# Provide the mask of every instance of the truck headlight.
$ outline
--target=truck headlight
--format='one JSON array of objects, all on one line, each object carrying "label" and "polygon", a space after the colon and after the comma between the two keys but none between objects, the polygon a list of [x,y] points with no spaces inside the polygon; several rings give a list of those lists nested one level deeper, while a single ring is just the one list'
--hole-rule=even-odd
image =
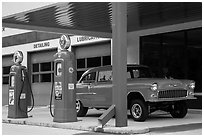
[{"label": "truck headlight", "polygon": [[190,91],[188,94],[188,95],[193,96],[195,95],[194,92]]},{"label": "truck headlight", "polygon": [[196,88],[195,87],[195,83],[193,82],[189,84],[189,88],[192,89]]},{"label": "truck headlight", "polygon": [[157,83],[153,83],[150,88],[152,91],[156,91],[158,88],[158,84]]}]

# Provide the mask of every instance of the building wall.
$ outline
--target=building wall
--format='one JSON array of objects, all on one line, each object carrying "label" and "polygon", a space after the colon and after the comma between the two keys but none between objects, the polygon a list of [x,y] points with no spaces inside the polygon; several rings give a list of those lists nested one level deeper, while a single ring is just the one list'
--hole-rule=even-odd
[{"label": "building wall", "polygon": [[[155,34],[169,32],[195,28],[202,27],[202,22],[201,20],[199,21],[195,21],[172,25],[160,27],[149,29],[142,30],[131,32],[128,33],[128,39],[127,58],[127,62],[128,64],[132,63],[139,64],[140,62],[140,37],[142,36]],[[55,49],[58,47],[59,43],[59,38],[56,39],[41,41],[33,43],[29,43],[21,45],[17,45],[3,48],[2,50],[3,58],[2,62],[3,61],[2,65],[4,66],[5,60],[4,60],[6,55],[12,55],[14,51],[19,50],[23,51],[24,57],[24,61],[21,63],[25,66],[28,66],[30,62],[28,53],[30,54],[34,52],[38,53],[37,52],[45,50],[49,51],[51,49]],[[89,57],[89,53],[91,50],[87,50],[86,46],[90,44],[90,39],[92,43],[101,43],[105,41],[109,41],[111,39],[92,38],[85,37],[81,38],[73,36],[72,38],[71,36],[71,44],[75,46],[75,48],[79,47],[82,52],[83,47],[84,48],[83,53],[84,51],[83,55],[81,52],[79,58],[84,57],[84,56]],[[48,105],[49,101],[49,92],[51,88],[51,83],[45,83],[43,84],[36,84],[33,88],[34,91],[36,95],[36,100],[41,100],[42,102],[38,101],[38,105]],[[7,95],[8,85],[3,85],[2,88],[2,98],[4,98],[3,103],[3,105],[7,104],[7,99],[6,101]],[[98,50],[103,53],[109,55],[111,51],[108,51],[108,47],[107,45],[105,49],[101,45]],[[39,92],[40,90],[44,90],[45,88],[46,86],[46,92]],[[47,98],[47,100],[43,101],[40,96],[42,96],[42,98]],[[92,53],[93,54],[97,55],[97,51],[96,53]],[[94,50],[91,48],[93,52]]]},{"label": "building wall", "polygon": [[155,28],[142,30],[131,32],[128,33],[128,41],[127,58],[127,62],[130,63],[136,63],[136,64],[140,63],[139,60],[140,56],[139,52],[140,54],[139,46],[140,48],[140,40],[139,40],[141,36],[150,35],[154,34],[170,32],[182,30],[186,29],[190,29],[195,28],[202,27],[202,22],[201,20],[199,21],[187,22],[185,23],[177,24],[166,26],[159,27]]},{"label": "building wall", "polygon": [[[187,30],[191,29],[200,28],[202,27],[202,22],[200,19],[199,21],[195,21],[178,24],[171,25],[167,26],[160,27],[149,29],[142,30],[138,31],[130,32],[128,34],[128,50],[127,48],[128,53],[127,62],[130,63],[140,63],[140,37],[144,36],[157,34],[162,33],[172,32],[176,31]],[[196,100],[188,100],[188,105],[191,109],[192,108],[202,109],[202,90],[201,92],[195,93]],[[197,87],[201,87],[201,85],[197,85]],[[201,74],[196,74],[199,75],[203,75]],[[198,73],[200,72],[196,72],[194,73]],[[202,58],[201,56],[200,58]]]},{"label": "building wall", "polygon": [[16,45],[20,45],[30,43],[41,41],[55,39],[60,37],[62,35],[60,34],[51,33],[43,32],[30,32],[26,33],[15,35],[4,37],[3,36],[2,43],[3,47],[7,47]]},{"label": "building wall", "polygon": [[[53,73],[53,64],[50,71],[51,72],[45,71],[33,72],[33,64],[39,64],[39,69],[41,69],[41,65],[46,62],[50,62],[52,63],[54,59],[53,55],[57,52],[57,48],[59,44],[59,38],[56,39],[48,40],[25,44],[12,46],[8,47],[4,47],[2,50],[3,57],[3,61],[2,65],[3,67],[12,65],[12,56],[15,51],[19,50],[23,52],[24,58],[22,65],[26,66],[31,77],[29,78],[32,85],[32,89],[35,99],[35,105],[49,105],[51,86],[51,80],[47,81],[45,76],[44,81],[40,81],[44,74],[48,74],[48,75]],[[78,59],[79,58],[85,58],[99,56],[106,55],[110,55],[110,44],[108,44],[109,39],[105,39],[94,37],[77,36],[73,36],[72,38],[71,36],[71,44],[78,53],[76,53]],[[3,84],[2,89],[2,105],[7,105],[8,103],[8,84]],[[39,75],[39,82],[33,82],[34,75]]]}]

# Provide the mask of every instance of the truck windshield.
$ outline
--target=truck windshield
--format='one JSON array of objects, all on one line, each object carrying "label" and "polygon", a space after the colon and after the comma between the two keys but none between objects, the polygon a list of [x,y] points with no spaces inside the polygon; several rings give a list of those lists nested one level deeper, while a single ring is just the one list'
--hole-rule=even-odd
[{"label": "truck windshield", "polygon": [[126,77],[131,78],[152,78],[152,75],[150,69],[147,67],[128,67],[127,69],[128,75],[127,73],[128,76]]}]

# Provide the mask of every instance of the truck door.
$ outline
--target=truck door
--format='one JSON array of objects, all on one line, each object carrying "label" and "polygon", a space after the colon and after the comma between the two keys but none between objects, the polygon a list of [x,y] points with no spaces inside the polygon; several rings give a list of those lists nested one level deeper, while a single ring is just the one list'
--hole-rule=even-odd
[{"label": "truck door", "polygon": [[112,103],[112,71],[110,70],[102,70],[104,71],[99,71],[98,73],[97,82],[94,83],[96,84],[91,85],[90,89],[92,94],[92,102],[93,106],[98,107],[103,107],[101,108],[105,107],[105,108],[110,106]]},{"label": "truck door", "polygon": [[92,97],[93,93],[92,94],[91,89],[94,84],[96,80],[96,72],[93,72],[89,73],[82,77],[82,78],[77,85],[77,99],[79,99],[85,107],[91,107],[92,105],[93,95]]}]

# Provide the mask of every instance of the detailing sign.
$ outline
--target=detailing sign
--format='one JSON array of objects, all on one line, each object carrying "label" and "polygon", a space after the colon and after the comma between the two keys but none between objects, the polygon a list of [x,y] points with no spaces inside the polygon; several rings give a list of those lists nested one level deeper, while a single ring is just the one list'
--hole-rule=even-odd
[{"label": "detailing sign", "polygon": [[34,46],[34,50],[36,48],[49,47],[50,46],[50,42],[42,42],[44,43],[40,43],[34,44],[33,48]]}]

